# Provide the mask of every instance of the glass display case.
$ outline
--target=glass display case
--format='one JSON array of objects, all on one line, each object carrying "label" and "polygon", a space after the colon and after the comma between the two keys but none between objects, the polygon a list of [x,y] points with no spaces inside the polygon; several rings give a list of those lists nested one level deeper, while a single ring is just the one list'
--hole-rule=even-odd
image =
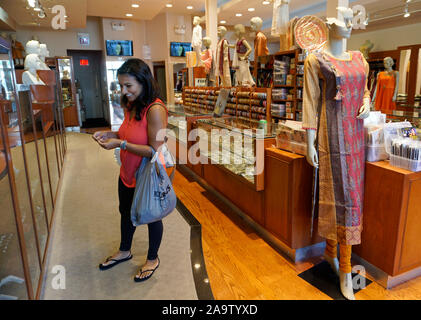
[{"label": "glass display case", "polygon": [[168,128],[172,136],[181,142],[187,145],[188,142],[187,139],[191,123],[197,119],[202,118],[207,118],[212,117],[211,113],[202,112],[190,110],[186,110],[183,105],[179,104],[173,105],[167,105],[168,113]]},{"label": "glass display case", "polygon": [[80,124],[78,110],[77,111],[76,94],[75,79],[73,67],[73,60],[71,56],[63,57],[56,57],[58,70],[59,74],[61,95],[60,98],[62,102],[63,111],[64,115],[64,121],[66,126],[79,126]]},{"label": "glass display case", "polygon": [[56,195],[60,177],[58,148],[56,148],[55,135],[50,134],[47,139],[46,134],[53,132],[52,127],[48,129],[44,126],[43,116],[44,110],[33,108],[30,87],[23,85],[16,85],[15,71],[11,57],[9,43],[0,39],[0,80],[1,84],[0,109],[0,201],[1,205],[0,216],[0,299],[36,299],[40,296],[43,278],[42,268],[46,261],[48,239],[53,218],[54,206],[54,195]]},{"label": "glass display case", "polygon": [[249,183],[258,191],[263,189],[263,184],[261,180],[263,178],[264,162],[264,151],[267,144],[273,142],[276,134],[275,126],[263,127],[259,128],[259,122],[255,120],[249,120],[230,117],[218,118],[196,119],[196,128],[203,131],[199,132],[200,138],[199,144],[200,148],[200,156],[208,158],[208,163],[220,166]]}]

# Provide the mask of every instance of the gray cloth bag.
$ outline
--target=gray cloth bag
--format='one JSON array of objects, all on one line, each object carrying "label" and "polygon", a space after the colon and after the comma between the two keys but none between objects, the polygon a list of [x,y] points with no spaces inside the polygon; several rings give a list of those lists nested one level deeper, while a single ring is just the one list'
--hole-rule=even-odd
[{"label": "gray cloth bag", "polygon": [[177,199],[170,179],[164,167],[159,160],[159,156],[160,152],[156,152],[151,146],[153,156],[152,158],[144,157],[136,173],[136,185],[131,210],[131,220],[134,226],[151,223],[162,219],[172,212],[176,208]]}]

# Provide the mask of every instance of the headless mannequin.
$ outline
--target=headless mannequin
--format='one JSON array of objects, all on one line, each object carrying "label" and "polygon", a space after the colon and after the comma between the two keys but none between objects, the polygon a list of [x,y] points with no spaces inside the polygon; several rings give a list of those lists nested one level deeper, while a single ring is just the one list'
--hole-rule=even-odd
[{"label": "headless mannequin", "polygon": [[[395,81],[393,97],[392,96],[392,101],[395,102],[397,98],[398,89],[399,77],[399,72],[394,70],[393,69],[394,62],[392,58],[390,57],[386,57],[385,59],[384,57],[384,62],[385,72],[390,76],[394,76]],[[378,77],[375,91],[373,95],[372,102],[375,106],[376,98],[378,91],[379,80],[380,72],[378,76]]]},{"label": "headless mannequin", "polygon": [[36,72],[39,68],[39,60],[37,55],[35,54],[29,54],[25,59],[25,70],[23,74],[22,75],[22,80],[23,84],[30,85],[45,85],[45,84],[39,77]]},{"label": "headless mannequin", "polygon": [[210,47],[211,45],[211,41],[210,37],[204,37],[203,39],[203,43],[206,49],[206,50],[202,52],[201,59],[204,66],[207,77],[207,86],[213,86],[215,80],[213,55],[212,51]]},{"label": "headless mannequin", "polygon": [[220,84],[225,87],[231,87],[232,85],[231,83],[229,53],[229,43],[224,37],[227,32],[226,28],[222,26],[218,26],[218,37],[219,41],[216,49],[215,74],[217,76],[219,76]]},{"label": "headless mannequin", "polygon": [[[342,22],[335,18],[328,18],[327,24],[329,29],[329,40],[327,46],[324,51],[327,54],[337,59],[343,60],[347,60],[351,58],[351,54],[345,50],[345,44],[343,40],[350,37],[352,29],[352,11],[346,11],[346,8],[339,7],[338,10],[349,14],[343,14],[345,22]],[[353,289],[352,276],[351,272],[345,272],[340,270],[339,263],[336,253],[336,244],[333,246],[328,244],[333,242],[328,240],[324,257],[329,263],[334,271],[339,275],[340,281],[340,288],[343,295],[350,300],[355,300]],[[310,165],[317,168],[319,167],[319,162],[318,155],[315,144],[316,140],[316,130],[312,129],[306,129],[307,135],[307,160]],[[357,119],[364,119],[368,117],[370,110],[370,98],[363,98],[363,106],[360,107],[358,112]],[[341,263],[346,263],[350,265],[351,246],[340,244],[341,254]],[[343,252],[347,252],[349,256],[349,261],[343,261],[342,254]]]},{"label": "headless mannequin", "polygon": [[200,17],[196,16],[193,19],[193,26],[194,24],[192,39],[192,45],[193,49],[196,53],[196,66],[202,65],[201,60],[202,38],[202,28],[200,25],[201,20]]},{"label": "headless mannequin", "polygon": [[40,70],[50,70],[50,68],[46,65],[45,60],[46,57],[50,55],[49,54],[46,44],[40,44],[40,52],[39,56],[40,62]]},{"label": "headless mannequin", "polygon": [[238,24],[234,27],[236,38],[237,36],[237,42],[235,46],[234,45],[235,52],[233,64],[233,67],[237,69],[236,72],[236,84],[238,85],[251,86],[256,85],[251,75],[249,65],[248,58],[252,51],[251,47],[245,39],[244,37],[245,33],[245,28],[242,24]]}]

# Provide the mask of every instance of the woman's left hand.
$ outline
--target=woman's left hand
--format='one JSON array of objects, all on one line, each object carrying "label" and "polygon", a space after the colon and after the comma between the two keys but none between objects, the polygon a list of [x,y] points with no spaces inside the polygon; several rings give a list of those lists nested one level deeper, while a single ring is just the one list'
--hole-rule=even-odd
[{"label": "woman's left hand", "polygon": [[111,138],[107,140],[98,140],[98,142],[103,148],[108,150],[115,149],[115,148],[120,147],[121,140],[119,139]]}]

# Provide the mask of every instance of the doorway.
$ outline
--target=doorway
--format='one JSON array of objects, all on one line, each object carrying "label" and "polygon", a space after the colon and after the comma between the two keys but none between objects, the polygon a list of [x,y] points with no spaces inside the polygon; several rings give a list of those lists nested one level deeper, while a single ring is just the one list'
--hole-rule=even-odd
[{"label": "doorway", "polygon": [[103,127],[109,126],[108,122],[105,118],[105,108],[107,108],[107,102],[104,100],[102,75],[103,73],[101,67],[104,65],[103,60],[103,52],[95,50],[67,50],[68,55],[73,57],[74,71],[75,75],[76,89],[79,94],[80,108],[82,123],[82,128]]},{"label": "doorway", "polygon": [[165,61],[159,61],[161,62],[153,62],[153,67],[154,77],[157,82],[159,86],[162,100],[166,103],[167,101],[166,77]]}]

